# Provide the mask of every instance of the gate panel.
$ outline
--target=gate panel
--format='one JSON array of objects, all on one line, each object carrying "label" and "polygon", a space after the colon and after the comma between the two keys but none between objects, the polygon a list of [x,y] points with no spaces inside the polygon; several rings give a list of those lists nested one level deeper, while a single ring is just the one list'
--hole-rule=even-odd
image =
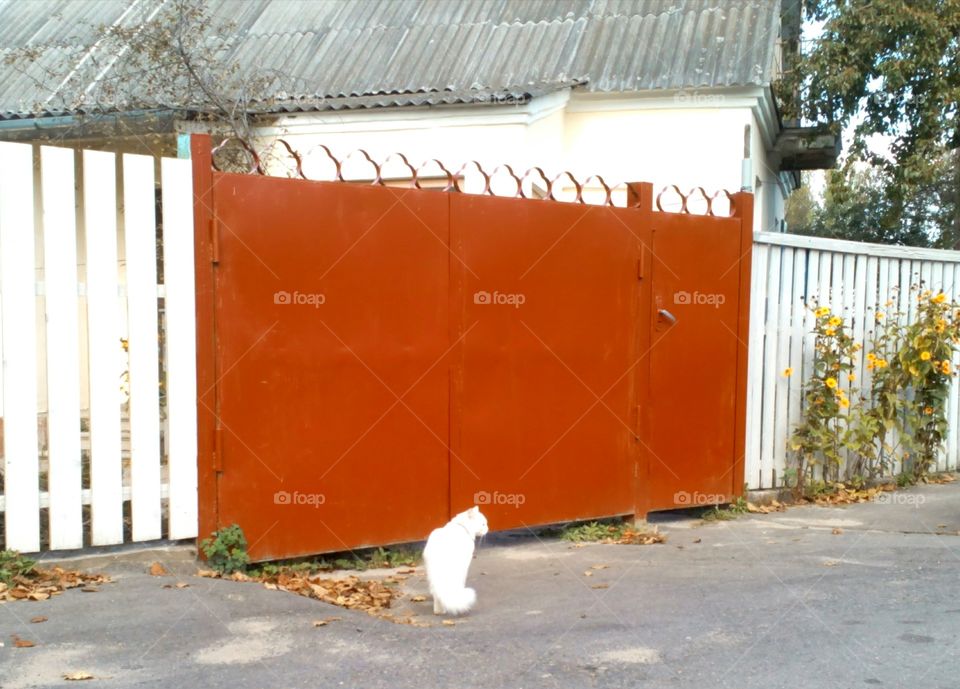
[{"label": "gate panel", "polygon": [[647,427],[647,510],[679,508],[727,501],[739,492],[741,458],[737,460],[738,439],[739,379],[738,367],[741,345],[739,310],[741,279],[741,219],[664,213],[655,213],[653,222],[652,301],[650,312],[651,344],[649,363],[650,382]]},{"label": "gate panel", "polygon": [[479,502],[493,529],[499,529],[634,512],[636,417],[631,413],[635,327],[638,287],[637,261],[640,238],[650,231],[639,222],[646,215],[636,210],[452,194],[451,217],[462,263],[453,264],[463,282],[461,309],[463,314],[462,377],[457,383],[453,428],[460,430],[455,442],[460,459],[451,465],[451,511],[456,512]]},{"label": "gate panel", "polygon": [[215,173],[218,266],[215,270],[217,341],[221,471],[217,483],[218,525],[242,524],[253,558],[259,560],[419,539],[447,518],[448,468],[448,199],[446,194]]}]

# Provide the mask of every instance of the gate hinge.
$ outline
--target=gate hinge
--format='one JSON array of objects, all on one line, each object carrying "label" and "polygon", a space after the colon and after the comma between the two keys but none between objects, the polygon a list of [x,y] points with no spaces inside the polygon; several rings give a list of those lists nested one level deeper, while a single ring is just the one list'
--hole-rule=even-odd
[{"label": "gate hinge", "polygon": [[214,431],[214,470],[219,473],[223,473],[223,428],[218,425]]},{"label": "gate hinge", "polygon": [[219,234],[216,229],[216,222],[214,218],[210,218],[209,225],[209,229],[212,252],[211,262],[214,264],[218,264],[220,260],[219,241]]}]

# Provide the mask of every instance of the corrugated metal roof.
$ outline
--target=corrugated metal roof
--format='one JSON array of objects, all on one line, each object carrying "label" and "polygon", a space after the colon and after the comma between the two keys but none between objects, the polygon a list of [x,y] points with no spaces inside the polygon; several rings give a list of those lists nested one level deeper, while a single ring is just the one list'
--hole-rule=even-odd
[{"label": "corrugated metal roof", "polygon": [[[533,95],[575,83],[592,92],[627,92],[640,90],[770,84],[780,21],[780,0],[249,0],[205,0],[215,24],[231,23],[230,35],[210,38],[225,42],[221,59],[243,71],[276,74],[277,108],[287,110],[474,101],[477,94]],[[166,6],[163,0],[0,0],[0,116],[177,105],[175,95],[137,94],[135,77],[121,90],[129,95],[120,102],[89,96],[122,75],[123,58],[114,62],[96,42],[99,27],[114,25],[131,29]],[[29,49],[34,60],[25,68],[22,58],[12,65],[5,59]]]}]

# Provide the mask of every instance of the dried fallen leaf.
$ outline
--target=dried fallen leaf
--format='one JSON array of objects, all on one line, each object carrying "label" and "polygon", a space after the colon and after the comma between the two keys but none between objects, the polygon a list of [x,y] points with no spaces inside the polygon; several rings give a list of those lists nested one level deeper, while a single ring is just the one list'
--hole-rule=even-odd
[{"label": "dried fallen leaf", "polygon": [[415,568],[405,568],[407,569],[402,569],[398,570],[399,575],[400,574],[412,574],[416,572]]},{"label": "dried fallen leaf", "polygon": [[13,640],[15,648],[30,648],[35,646],[36,644],[32,641],[21,638],[15,634],[10,636]]},{"label": "dried fallen leaf", "polygon": [[211,570],[200,570],[197,572],[197,576],[205,578],[219,578],[219,573],[215,571]]},{"label": "dried fallen leaf", "polygon": [[608,569],[610,565],[604,564],[596,564],[591,566],[591,569],[595,570],[599,570]]},{"label": "dried fallen leaf", "polygon": [[50,594],[44,591],[35,591],[30,593],[28,597],[30,600],[39,601],[46,600],[50,598]]},{"label": "dried fallen leaf", "polygon": [[90,680],[95,679],[93,675],[85,671],[75,671],[77,672],[67,673],[63,675],[63,679],[70,681],[75,681]]},{"label": "dried fallen leaf", "polygon": [[447,619],[442,621],[442,625],[447,626],[455,626],[456,622],[452,620]]},{"label": "dried fallen leaf", "polygon": [[175,586],[175,588],[180,589],[188,588],[191,584],[184,582],[178,582]]},{"label": "dried fallen leaf", "polygon": [[31,617],[30,622],[35,624],[40,623],[47,622],[48,618],[44,616],[36,616],[32,618]]},{"label": "dried fallen leaf", "polygon": [[609,584],[595,584],[590,587],[593,589],[605,589],[609,588]]},{"label": "dried fallen leaf", "polygon": [[412,596],[410,600],[413,602],[422,602],[426,600],[426,596],[422,595],[414,595],[416,596]]},{"label": "dried fallen leaf", "polygon": [[585,571],[584,572],[584,576],[588,577],[592,577],[593,576],[593,572],[589,570]]},{"label": "dried fallen leaf", "polygon": [[149,572],[150,576],[167,576],[170,574],[160,562],[155,562],[150,565]]},{"label": "dried fallen leaf", "polygon": [[832,529],[832,534],[835,535],[839,535],[843,534],[843,530],[838,527],[836,527]]},{"label": "dried fallen leaf", "polygon": [[82,587],[81,590],[83,592],[99,592],[99,589],[95,587],[92,586]]},{"label": "dried fallen leaf", "polygon": [[341,620],[342,617],[334,616],[329,617],[314,621],[313,624],[314,627],[320,627],[328,625],[330,622],[337,621]]},{"label": "dried fallen leaf", "polygon": [[702,538],[696,538],[693,542],[694,544],[698,544],[702,542]]},{"label": "dried fallen leaf", "polygon": [[823,566],[829,567],[833,567],[838,566],[839,562],[835,560],[828,560],[823,563]]}]

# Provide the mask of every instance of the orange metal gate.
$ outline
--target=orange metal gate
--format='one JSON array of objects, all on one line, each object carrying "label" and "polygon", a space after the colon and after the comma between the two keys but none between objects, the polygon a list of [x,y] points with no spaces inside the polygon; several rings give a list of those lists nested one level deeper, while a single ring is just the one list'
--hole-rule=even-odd
[{"label": "orange metal gate", "polygon": [[245,530],[253,559],[264,560],[421,539],[455,513],[480,503],[494,530],[684,506],[683,491],[694,501],[728,499],[742,490],[751,198],[733,194],[733,218],[655,212],[650,185],[630,185],[631,207],[625,208],[224,173],[213,170],[208,138],[194,140],[198,334],[199,447],[201,534],[235,522]]}]

